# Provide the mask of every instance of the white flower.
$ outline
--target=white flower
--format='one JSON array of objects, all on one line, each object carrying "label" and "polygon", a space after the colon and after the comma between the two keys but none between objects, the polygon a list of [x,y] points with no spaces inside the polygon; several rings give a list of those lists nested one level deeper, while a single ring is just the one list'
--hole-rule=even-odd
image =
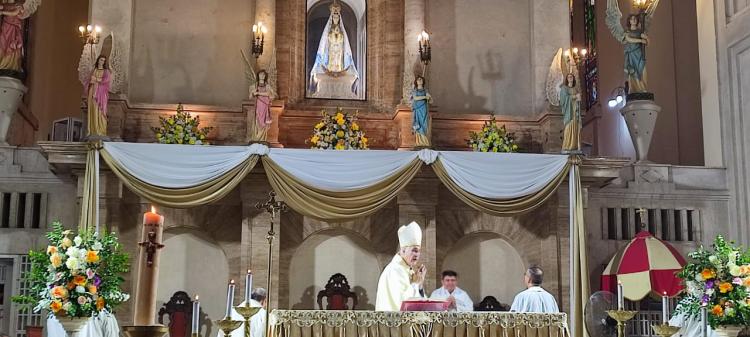
[{"label": "white flower", "polygon": [[718,266],[720,263],[719,258],[714,255],[710,255],[708,259],[710,260],[708,261],[716,266]]},{"label": "white flower", "polygon": [[700,272],[696,274],[695,279],[698,282],[703,282],[704,280],[704,279],[701,274]]},{"label": "white flower", "polygon": [[86,291],[86,289],[82,286],[76,286],[75,292],[76,291],[78,293],[85,293]]},{"label": "white flower", "polygon": [[735,265],[738,257],[739,252],[733,252],[729,254],[729,264],[734,265]]},{"label": "white flower", "polygon": [[734,265],[730,265],[729,268],[729,272],[732,276],[737,277],[739,277],[741,274],[741,268],[738,266]]},{"label": "white flower", "polygon": [[80,236],[76,236],[73,241],[74,241],[74,243],[76,247],[80,246],[83,240],[82,239]]},{"label": "white flower", "polygon": [[694,296],[698,297],[703,295],[703,287],[700,283],[693,281],[688,281],[686,282],[687,292],[688,294]]},{"label": "white flower", "polygon": [[714,293],[715,291],[712,287],[711,289],[707,289],[705,293],[707,295],[712,296]]},{"label": "white flower", "polygon": [[70,302],[66,302],[62,307],[63,310],[65,311],[69,311],[72,307],[72,303]]},{"label": "white flower", "polygon": [[99,251],[103,249],[102,243],[98,241],[97,241],[93,244],[92,249],[92,250]]},{"label": "white flower", "polygon": [[75,257],[69,257],[66,261],[66,266],[72,271],[76,271],[80,268],[80,264],[78,259]]}]

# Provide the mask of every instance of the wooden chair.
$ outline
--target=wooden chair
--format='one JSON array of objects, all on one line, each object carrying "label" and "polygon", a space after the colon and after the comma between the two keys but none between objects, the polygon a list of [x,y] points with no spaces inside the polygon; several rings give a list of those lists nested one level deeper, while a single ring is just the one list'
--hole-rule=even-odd
[{"label": "wooden chair", "polygon": [[324,309],[322,302],[323,298],[327,298],[327,304],[324,310],[349,310],[348,303],[350,297],[353,301],[351,309],[356,308],[358,302],[357,295],[351,291],[348,281],[344,275],[340,273],[336,273],[330,277],[325,287],[325,289],[320,291],[317,296],[317,302],[320,309]]},{"label": "wooden chair", "polygon": [[192,309],[192,301],[189,295],[183,291],[177,291],[172,296],[169,301],[164,304],[158,313],[158,322],[163,325],[164,323],[163,319],[166,314],[169,318],[169,337],[190,337],[191,331]]},{"label": "wooden chair", "polygon": [[482,311],[486,312],[491,311],[510,311],[510,306],[504,303],[500,303],[494,296],[485,296],[474,308],[475,311]]}]

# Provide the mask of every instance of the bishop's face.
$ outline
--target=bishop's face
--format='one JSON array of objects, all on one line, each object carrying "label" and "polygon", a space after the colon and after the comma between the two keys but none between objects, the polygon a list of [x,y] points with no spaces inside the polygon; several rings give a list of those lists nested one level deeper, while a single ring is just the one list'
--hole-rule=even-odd
[{"label": "bishop's face", "polygon": [[417,263],[421,254],[421,246],[411,246],[409,247],[405,247],[401,249],[400,255],[409,266],[414,267]]}]

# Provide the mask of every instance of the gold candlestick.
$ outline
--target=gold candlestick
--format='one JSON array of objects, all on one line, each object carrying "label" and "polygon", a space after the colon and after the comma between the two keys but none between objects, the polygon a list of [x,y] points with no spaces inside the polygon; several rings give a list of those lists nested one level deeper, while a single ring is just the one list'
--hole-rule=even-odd
[{"label": "gold candlestick", "polygon": [[654,332],[658,335],[662,337],[670,337],[677,333],[680,329],[679,327],[672,326],[668,324],[663,323],[663,324],[656,325],[652,325]]},{"label": "gold candlestick", "polygon": [[244,330],[245,328],[244,335],[246,337],[250,337],[250,320],[254,315],[258,313],[261,307],[251,307],[248,302],[243,306],[236,306],[235,309],[244,319]]},{"label": "gold candlestick", "polygon": [[610,317],[614,319],[618,322],[617,329],[618,327],[618,337],[624,337],[624,329],[627,321],[631,320],[637,313],[637,311],[619,310],[608,310],[607,312]]},{"label": "gold candlestick", "polygon": [[230,337],[231,332],[232,332],[241,326],[243,322],[242,321],[232,320],[231,317],[225,317],[224,319],[215,321],[220,330],[224,333],[224,337]]}]

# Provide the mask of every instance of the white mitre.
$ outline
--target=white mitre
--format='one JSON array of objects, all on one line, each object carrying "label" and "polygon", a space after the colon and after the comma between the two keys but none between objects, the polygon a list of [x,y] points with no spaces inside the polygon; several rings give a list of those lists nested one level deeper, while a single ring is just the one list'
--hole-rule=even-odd
[{"label": "white mitre", "polygon": [[400,247],[421,246],[422,238],[422,231],[420,225],[413,221],[411,223],[405,226],[401,226],[398,231],[398,235]]}]

